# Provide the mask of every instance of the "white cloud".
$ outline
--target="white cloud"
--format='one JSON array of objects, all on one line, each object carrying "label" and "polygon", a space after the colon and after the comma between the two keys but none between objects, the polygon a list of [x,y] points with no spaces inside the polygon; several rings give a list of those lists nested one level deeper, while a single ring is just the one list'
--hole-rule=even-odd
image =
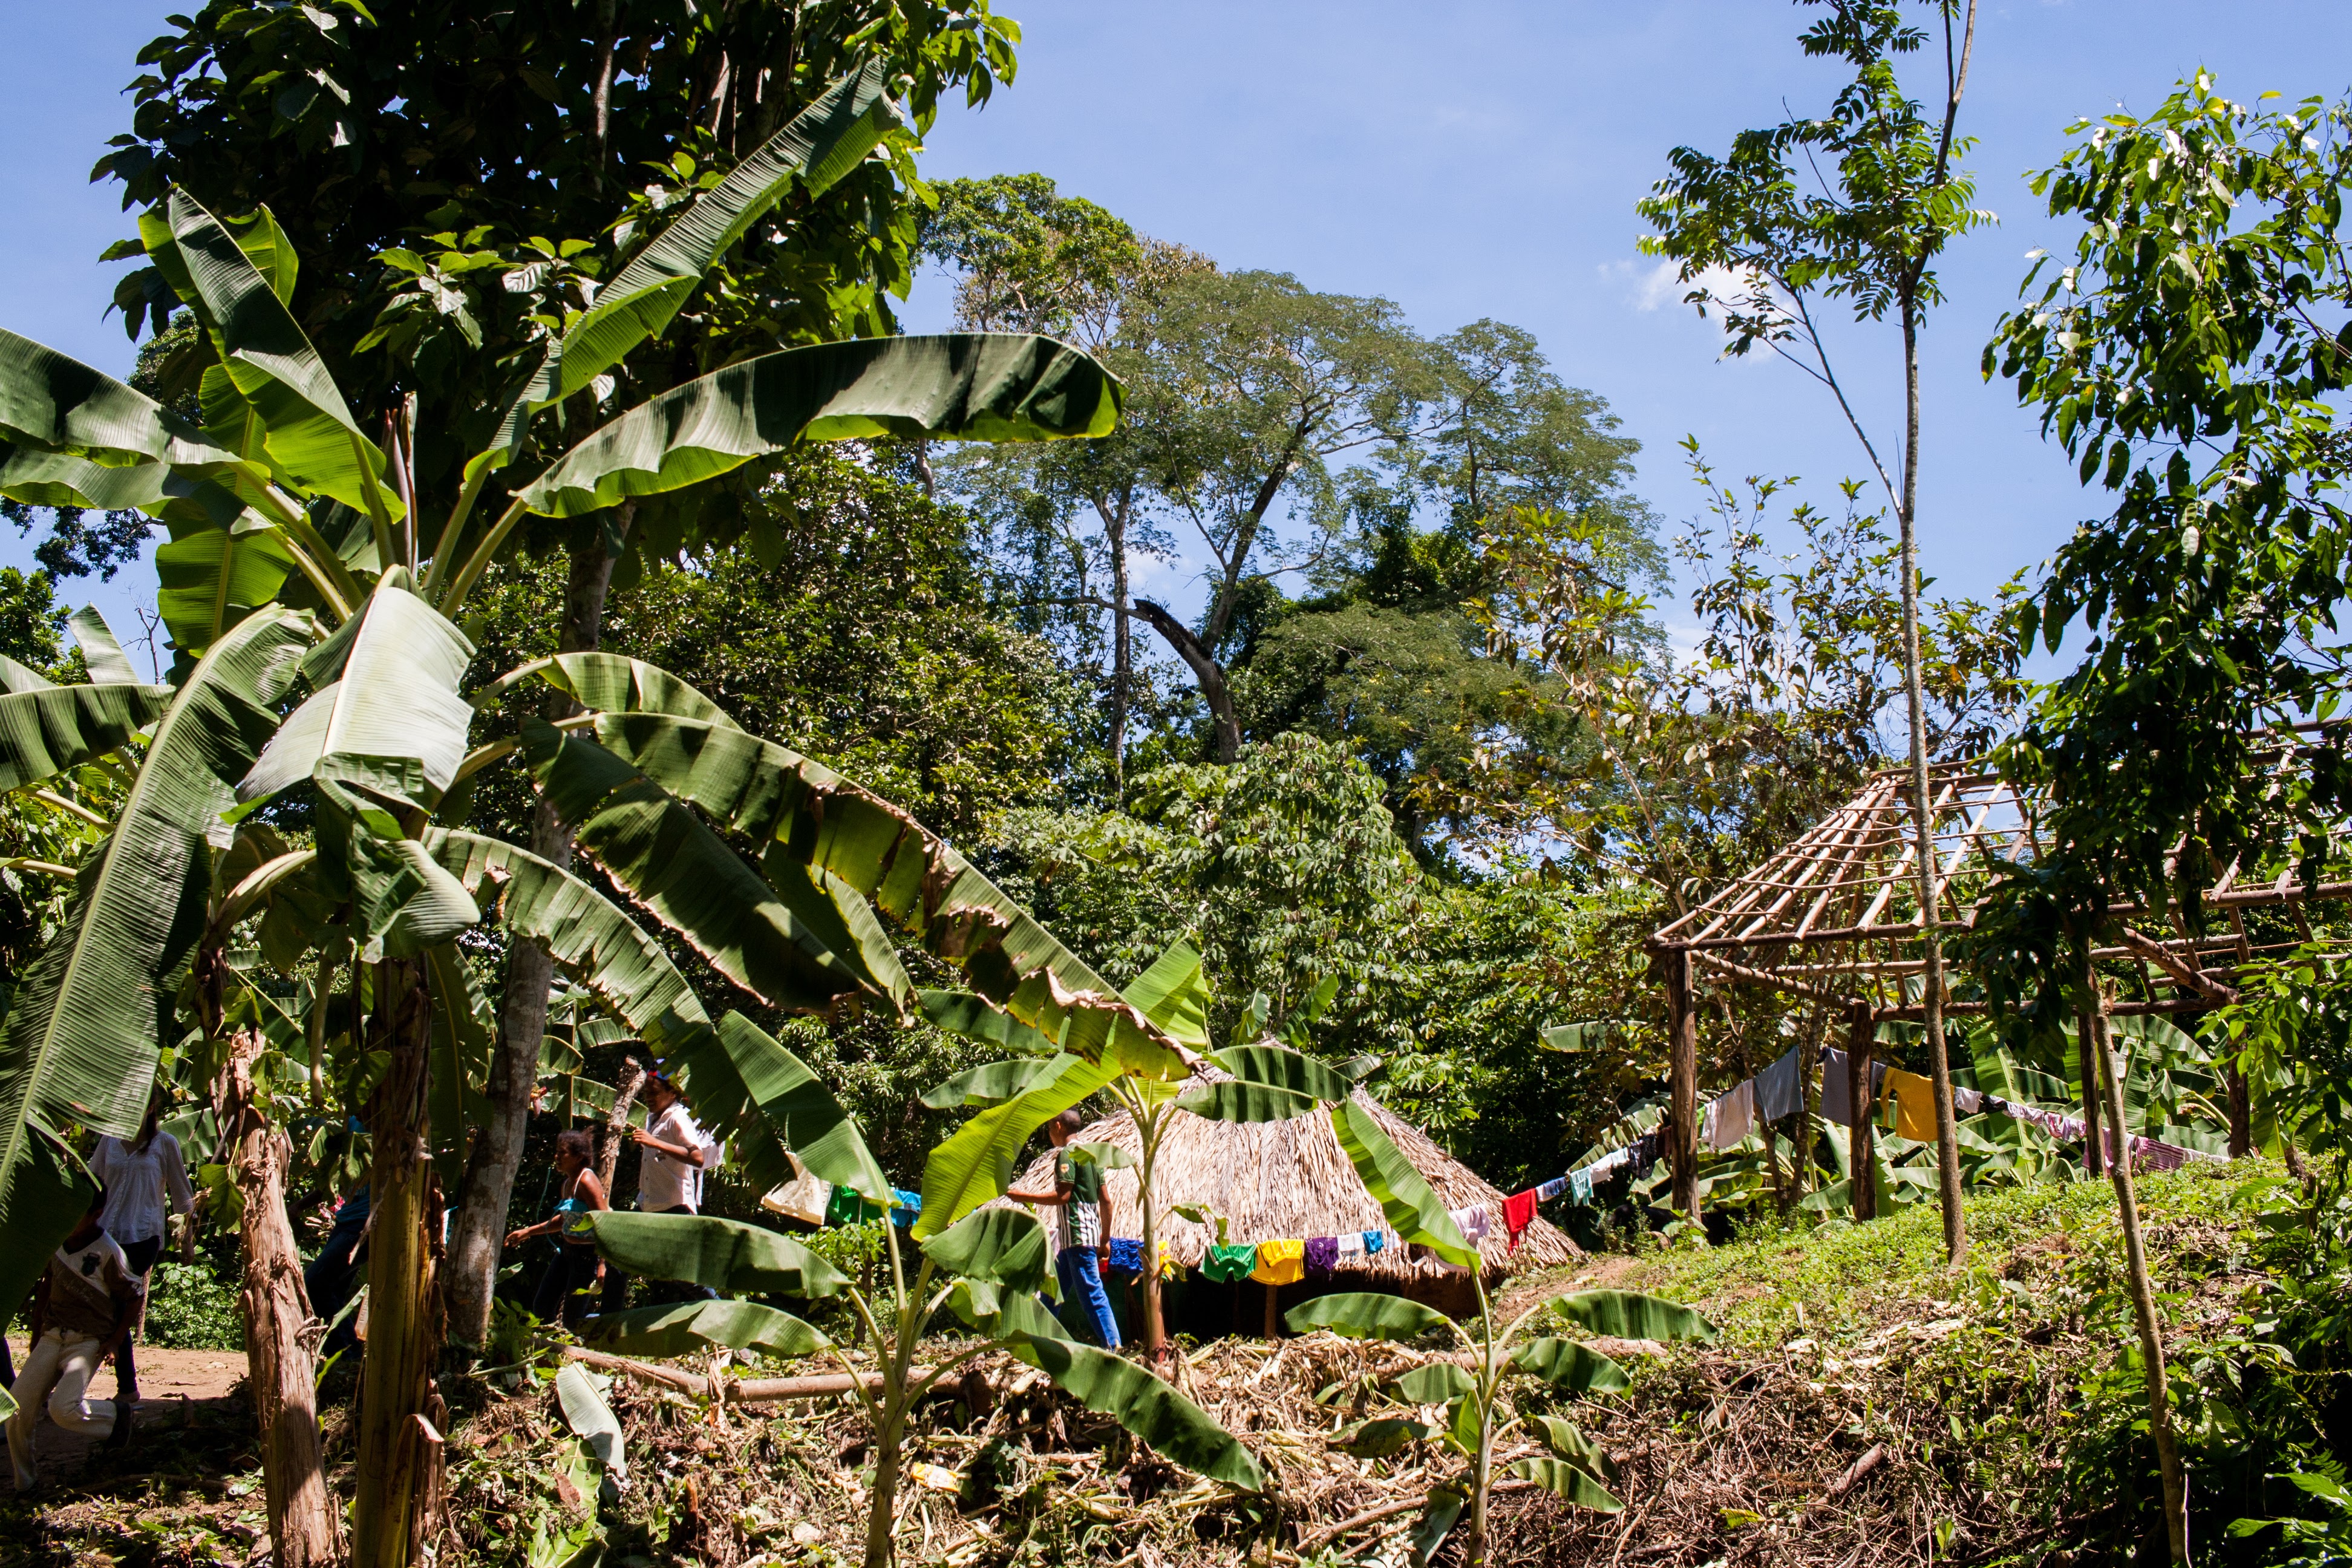
[{"label": "white cloud", "polygon": [[1646,266],[1633,259],[1604,263],[1598,270],[1604,279],[1622,288],[1627,304],[1639,312],[1653,312],[1664,308],[1683,308],[1684,299],[1695,289],[1705,289],[1720,295],[1738,289],[1741,281],[1737,274],[1723,267],[1709,268],[1686,283],[1679,278],[1679,263],[1664,259]]}]

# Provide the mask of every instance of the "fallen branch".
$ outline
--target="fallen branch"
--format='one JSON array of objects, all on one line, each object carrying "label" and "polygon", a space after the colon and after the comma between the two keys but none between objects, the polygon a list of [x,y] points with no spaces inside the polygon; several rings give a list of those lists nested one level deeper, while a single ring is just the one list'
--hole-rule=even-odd
[{"label": "fallen branch", "polygon": [[[755,1404],[820,1398],[850,1393],[860,1384],[870,1389],[882,1384],[881,1373],[840,1373],[774,1379],[740,1380],[724,1384],[721,1392],[726,1403]],[[566,1346],[565,1356],[599,1369],[626,1376],[706,1401],[712,1397],[712,1380],[673,1369],[616,1356],[579,1346]],[[918,1381],[929,1374],[929,1367],[910,1368],[909,1380]]]},{"label": "fallen branch", "polygon": [[1828,1500],[1833,1501],[1840,1499],[1885,1459],[1886,1450],[1884,1443],[1874,1445],[1862,1455],[1831,1487],[1827,1494]]}]

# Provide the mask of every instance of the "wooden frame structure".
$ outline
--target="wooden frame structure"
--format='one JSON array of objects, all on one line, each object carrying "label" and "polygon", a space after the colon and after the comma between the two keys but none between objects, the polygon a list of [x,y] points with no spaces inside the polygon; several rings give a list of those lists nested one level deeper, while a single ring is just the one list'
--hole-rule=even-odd
[{"label": "wooden frame structure", "polygon": [[[1916,870],[1918,847],[1906,768],[1874,772],[1852,798],[1780,851],[1647,939],[1664,973],[1670,1033],[1672,1092],[1668,1142],[1677,1206],[1696,1214],[1698,1115],[1696,984],[1702,978],[1773,989],[1838,1009],[1847,1021],[1851,1083],[1864,1083],[1878,1023],[1924,1019],[1917,986],[1925,971]],[[2193,939],[2176,908],[2154,914],[2135,902],[2110,902],[2105,914],[2113,941],[2094,950],[2093,963],[2133,962],[2148,978],[2143,999],[2116,1001],[2105,1009],[2114,1015],[2200,1012],[2234,999],[2238,967],[2294,942],[2254,940],[2244,911],[2265,905],[2284,908],[2307,939],[2303,903],[2352,898],[2352,880],[2304,886],[2290,869],[2256,882],[2231,863],[2200,896],[2228,929]],[[1931,841],[1939,931],[1967,930],[1996,876],[2038,853],[2036,803],[1979,758],[1937,763],[1930,770]],[[2097,1106],[2086,1043],[2084,1080],[2093,1168],[2097,1165]],[[2269,754],[2265,768],[2284,772],[2305,752],[2291,742]],[[1946,998],[1944,1016],[1982,1015],[1987,1004]],[[1866,1119],[1855,1115],[1858,1161],[1870,1151]],[[2232,1152],[2241,1152],[2242,1128],[2232,1125]],[[1857,1187],[1857,1199],[1866,1217],[1871,1200]]]}]

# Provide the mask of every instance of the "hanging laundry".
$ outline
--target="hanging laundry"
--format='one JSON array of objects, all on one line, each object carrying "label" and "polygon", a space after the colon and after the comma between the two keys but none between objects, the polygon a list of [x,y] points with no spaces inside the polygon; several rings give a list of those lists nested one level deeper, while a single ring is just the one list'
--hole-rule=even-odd
[{"label": "hanging laundry", "polygon": [[1347,1234],[1335,1238],[1336,1258],[1340,1259],[1351,1259],[1365,1256],[1364,1234],[1360,1232]]},{"label": "hanging laundry", "polygon": [[1328,1280],[1333,1270],[1338,1257],[1338,1239],[1330,1236],[1307,1238],[1303,1258],[1306,1277],[1311,1281]]},{"label": "hanging laundry", "polygon": [[1978,1114],[1986,1107],[1987,1099],[1981,1092],[1974,1089],[1956,1086],[1953,1090],[1953,1099],[1956,1114],[1971,1115]]},{"label": "hanging laundry", "polygon": [[1802,1111],[1803,1074],[1800,1047],[1793,1047],[1755,1078],[1754,1110],[1759,1120],[1770,1123]]},{"label": "hanging laundry", "polygon": [[1718,1152],[1735,1148],[1748,1137],[1754,1119],[1754,1079],[1748,1079],[1707,1105],[1702,1130],[1702,1143]]},{"label": "hanging laundry", "polygon": [[1481,1245],[1492,1231],[1494,1215],[1490,1205],[1481,1203],[1449,1211],[1449,1215],[1467,1240],[1474,1246]]},{"label": "hanging laundry", "polygon": [[1303,1276],[1305,1241],[1297,1238],[1261,1240],[1255,1249],[1255,1264],[1249,1276],[1253,1279],[1272,1287],[1297,1282]]},{"label": "hanging laundry", "polygon": [[1360,1234],[1366,1255],[1377,1254],[1383,1248],[1391,1233],[1383,1230],[1367,1230]]},{"label": "hanging laundry", "polygon": [[1664,1143],[1659,1134],[1654,1131],[1639,1136],[1626,1150],[1626,1163],[1631,1165],[1637,1176],[1646,1172],[1659,1158]]},{"label": "hanging laundry", "polygon": [[1895,1102],[1897,1136],[1921,1142],[1933,1142],[1937,1136],[1934,1082],[1930,1079],[1901,1069],[1890,1068],[1885,1077],[1885,1096]]},{"label": "hanging laundry", "polygon": [[890,1216],[893,1225],[901,1228],[909,1227],[921,1214],[922,1199],[920,1193],[899,1189],[892,1189],[894,1202]]},{"label": "hanging laundry", "polygon": [[[1817,1111],[1826,1121],[1837,1125],[1853,1127],[1847,1095],[1850,1058],[1844,1051],[1832,1047],[1824,1051],[1821,1095]],[[1874,1058],[1871,1065],[1870,1093],[1864,1099],[1865,1114],[1869,1102],[1874,1101],[1888,1070],[1885,1064]]]},{"label": "hanging laundry", "polygon": [[1539,1195],[1537,1189],[1529,1189],[1507,1197],[1502,1207],[1503,1219],[1508,1235],[1508,1248],[1516,1251],[1523,1234],[1535,1221]]},{"label": "hanging laundry", "polygon": [[1568,1177],[1555,1177],[1542,1184],[1536,1189],[1539,1201],[1549,1201],[1561,1195],[1568,1186]]},{"label": "hanging laundry", "polygon": [[1215,1281],[1237,1280],[1248,1276],[1255,1270],[1257,1261],[1257,1247],[1253,1245],[1230,1246],[1212,1244],[1205,1251],[1200,1268],[1204,1278]]},{"label": "hanging laundry", "polygon": [[1110,1242],[1109,1268],[1113,1270],[1140,1276],[1144,1271],[1142,1242],[1139,1238],[1114,1238]]}]

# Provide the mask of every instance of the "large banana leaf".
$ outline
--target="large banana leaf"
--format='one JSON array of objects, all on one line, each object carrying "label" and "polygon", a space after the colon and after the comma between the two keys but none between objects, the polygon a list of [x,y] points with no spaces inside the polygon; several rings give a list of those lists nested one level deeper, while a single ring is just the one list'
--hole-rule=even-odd
[{"label": "large banana leaf", "polygon": [[481,910],[468,889],[434,858],[424,843],[407,838],[391,813],[324,777],[318,781],[318,888],[329,901],[352,907],[349,923],[359,944],[359,963],[416,955],[478,923]]},{"label": "large banana leaf", "polygon": [[[731,1082],[715,1096],[700,1054],[688,1060],[682,1079],[698,1105],[722,1117],[734,1109],[730,1100],[736,1092],[768,1131],[766,1160],[745,1157],[746,1175],[755,1190],[763,1190],[789,1171],[788,1149],[817,1177],[855,1191],[877,1204],[889,1204],[893,1188],[866,1143],[856,1122],[824,1085],[798,1057],[739,1013],[730,1012],[720,1019],[716,1035],[731,1071]],[[759,1149],[760,1142],[747,1140],[747,1149]]]},{"label": "large banana leaf", "polygon": [[1179,942],[1164,951],[1156,961],[1122,991],[1122,996],[1171,1039],[1190,1047],[1205,1048],[1210,1042],[1207,1017],[1210,997],[1200,953],[1187,942]]},{"label": "large banana leaf", "polygon": [[1563,1418],[1550,1415],[1538,1415],[1534,1419],[1544,1434],[1545,1442],[1557,1457],[1602,1482],[1613,1478],[1614,1468],[1602,1445]]},{"label": "large banana leaf", "polygon": [[1643,1293],[1605,1289],[1589,1289],[1561,1296],[1549,1304],[1554,1312],[1598,1334],[1639,1341],[1713,1340],[1718,1331],[1695,1310],[1666,1299]]},{"label": "large banana leaf", "polygon": [[585,516],[635,498],[664,493],[708,479],[805,439],[834,440],[890,436],[1009,442],[1108,435],[1117,425],[1121,397],[1117,381],[1083,353],[1046,337],[984,333],[856,340],[788,350],[744,361],[670,390],[611,421],[568,451],[516,494],[529,511],[557,517]]},{"label": "large banana leaf", "polygon": [[1618,1363],[1584,1344],[1553,1337],[1540,1337],[1515,1348],[1510,1358],[1513,1363],[1568,1393],[1618,1392],[1629,1386],[1629,1379]]},{"label": "large banana leaf", "polygon": [[1450,1402],[1472,1392],[1475,1385],[1468,1372],[1454,1362],[1436,1361],[1411,1370],[1399,1378],[1396,1386],[1401,1396],[1411,1404],[1423,1405]]},{"label": "large banana leaf", "polygon": [[878,60],[831,84],[821,96],[730,171],[719,186],[700,196],[597,294],[593,305],[564,334],[502,423],[501,443],[517,441],[530,416],[581,391],[639,343],[664,331],[714,261],[792,189],[796,179],[810,197],[821,194],[855,168],[900,120],[887,97],[887,68]]},{"label": "large banana leaf", "polygon": [[832,1342],[813,1325],[782,1311],[746,1300],[717,1300],[677,1305],[658,1305],[590,1318],[583,1329],[586,1342],[618,1353],[661,1358],[687,1355],[716,1345],[782,1358],[814,1355],[828,1347]]},{"label": "large banana leaf", "polygon": [[1608,1513],[1622,1512],[1625,1505],[1593,1476],[1568,1460],[1545,1456],[1517,1460],[1507,1468],[1506,1474],[1513,1478],[1532,1480],[1576,1506]]},{"label": "large banana leaf", "polygon": [[184,191],[174,187],[159,209],[152,208],[138,220],[148,256],[207,331],[227,379],[261,423],[265,451],[273,469],[306,492],[324,494],[373,516],[400,517],[403,506],[384,480],[384,457],[362,431],[331,374],[286,304],[225,225]]},{"label": "large banana leaf", "polygon": [[496,1012],[472,967],[452,942],[432,945],[424,954],[430,980],[431,1016],[431,1069],[428,1080],[428,1118],[434,1142],[434,1158],[446,1191],[455,1191],[461,1173],[468,1128],[481,1125],[487,1109],[485,1093],[497,1028]]},{"label": "large banana leaf", "polygon": [[1027,1336],[1028,1360],[1047,1373],[1055,1384],[1094,1411],[1110,1416],[1163,1457],[1207,1477],[1246,1491],[1263,1491],[1266,1480],[1257,1462],[1238,1441],[1180,1393],[1138,1363],[1102,1351],[1062,1340]]},{"label": "large banana leaf", "polygon": [[142,465],[207,465],[231,462],[234,455],[219,449],[201,429],[131,387],[31,340],[0,329],[0,436],[18,448],[78,456],[107,468],[128,468]]},{"label": "large banana leaf", "polygon": [[548,948],[561,972],[629,1025],[639,1037],[667,1055],[690,1049],[695,1039],[714,1033],[704,1006],[657,942],[585,881],[519,847],[469,833],[429,828],[423,842],[440,862],[512,934],[537,940]]},{"label": "large banana leaf", "polygon": [[173,529],[173,539],[157,548],[154,559],[159,585],[156,605],[175,645],[197,656],[226,629],[255,610],[276,600],[288,576],[298,569],[297,562],[268,521],[249,514],[234,527],[191,526]]},{"label": "large banana leaf", "polygon": [[389,575],[331,645],[341,657],[341,677],[320,688],[290,716],[238,788],[241,801],[263,800],[313,775],[347,778],[383,789],[400,774],[381,765],[384,760],[415,759],[426,789],[409,797],[428,809],[448,787],[463,760],[473,710],[458,694],[473,646],[457,627]]},{"label": "large banana leaf", "polygon": [[1431,1333],[1452,1335],[1453,1321],[1433,1309],[1395,1296],[1373,1293],[1342,1293],[1316,1298],[1286,1313],[1285,1322],[1297,1333],[1326,1328],[1346,1338],[1382,1340],[1407,1342]]},{"label": "large banana leaf", "polygon": [[[687,807],[611,751],[534,720],[523,726],[524,754],[558,816],[575,825],[575,841],[630,895],[690,943],[719,972],[771,1005],[828,1014],[846,999],[880,998],[898,1006],[912,991],[893,949],[858,890],[819,867],[794,867],[792,875],[763,880]],[[740,730],[701,723],[701,732],[741,737]],[[688,723],[658,715],[630,715],[663,723]]]},{"label": "large banana leaf", "polygon": [[921,1242],[923,1253],[950,1275],[988,1282],[1018,1293],[1042,1290],[1049,1271],[1044,1228],[1033,1215],[1013,1209],[991,1208],[974,1212],[943,1232]]},{"label": "large banana leaf", "polygon": [[0,790],[11,790],[39,783],[90,759],[118,750],[164,711],[173,695],[168,688],[141,685],[87,685],[13,691],[0,697]]},{"label": "large banana leaf", "polygon": [[616,1480],[625,1479],[625,1433],[619,1421],[578,1363],[567,1363],[559,1372],[554,1384],[567,1424],[597,1459]]},{"label": "large banana leaf", "polygon": [[771,1292],[805,1298],[822,1298],[837,1294],[849,1284],[848,1279],[807,1247],[783,1235],[744,1223],[701,1215],[649,1214],[607,1210],[593,1215],[595,1243],[604,1259],[632,1275],[698,1284],[733,1296]]},{"label": "large banana leaf", "polygon": [[983,998],[966,993],[926,988],[918,994],[926,1017],[937,1026],[957,1035],[1035,1058],[1050,1058],[1058,1051],[1055,1040],[992,1005]]},{"label": "large banana leaf", "polygon": [[993,1106],[1017,1097],[1060,1070],[1055,1059],[1033,1057],[984,1064],[954,1076],[921,1095],[923,1104],[934,1109]]},{"label": "large banana leaf", "polygon": [[100,685],[140,685],[138,674],[101,614],[93,605],[84,605],[68,616],[68,625],[75,637],[93,682]]},{"label": "large banana leaf", "polygon": [[1118,1076],[1118,1067],[1066,1055],[1054,1058],[1057,1070],[1016,1098],[980,1111],[929,1153],[923,1178],[923,1206],[912,1230],[918,1239],[934,1237],[1006,1190],[1016,1157],[1033,1132],[1048,1119],[1077,1104]]},{"label": "large banana leaf", "polygon": [[1480,1258],[1412,1164],[1381,1129],[1368,1101],[1351,1094],[1332,1106],[1329,1113],[1335,1133],[1369,1192],[1381,1206],[1390,1228],[1405,1241],[1428,1247],[1445,1260],[1465,1268],[1481,1267]]},{"label": "large banana leaf", "polygon": [[[1123,1034],[1135,1052],[1160,1032],[1106,981],[958,854],[905,813],[820,763],[738,729],[664,715],[612,713],[594,721],[597,741],[654,784],[709,813],[729,830],[773,842],[794,861],[838,878],[936,955],[961,964],[976,991],[1066,1050],[1098,1060]],[[566,799],[558,808],[567,820],[580,820]],[[780,857],[772,850],[765,861],[772,873]]]},{"label": "large banana leaf", "polygon": [[591,651],[561,654],[530,661],[506,673],[470,700],[477,709],[483,708],[517,684],[535,676],[572,697],[584,707],[598,711],[638,711],[662,713],[733,726],[734,721],[717,703],[698,689],[659,667],[615,654]]},{"label": "large banana leaf", "polygon": [[61,1137],[68,1122],[125,1137],[134,1135],[144,1112],[176,983],[205,921],[211,874],[205,837],[233,800],[230,783],[244,773],[278,722],[273,706],[289,681],[307,638],[302,620],[289,612],[264,612],[240,624],[200,659],[156,730],[108,840],[84,865],[62,922],[20,984],[0,1037],[0,1303],[13,1309],[82,1211],[93,1186]]}]

